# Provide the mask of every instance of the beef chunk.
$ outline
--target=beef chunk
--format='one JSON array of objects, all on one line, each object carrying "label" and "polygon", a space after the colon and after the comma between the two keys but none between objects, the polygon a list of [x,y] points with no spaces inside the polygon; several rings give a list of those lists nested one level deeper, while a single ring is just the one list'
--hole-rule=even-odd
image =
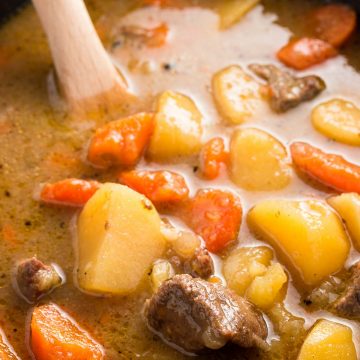
[{"label": "beef chunk", "polygon": [[284,70],[282,70],[273,65],[267,65],[251,64],[248,68],[257,75],[268,82],[269,89],[270,103],[271,108],[276,112],[281,113],[285,112],[290,109],[295,107],[302,102],[312,100],[326,88],[325,82],[319,77],[314,75],[302,77],[296,77],[289,72]]},{"label": "beef chunk", "polygon": [[34,257],[33,258],[24,260],[18,264],[16,274],[16,281],[18,290],[20,293],[28,302],[33,303],[43,296],[47,294],[62,283],[62,279],[53,266],[46,265]]},{"label": "beef chunk", "polygon": [[341,316],[352,318],[360,318],[360,261],[351,268],[351,277],[349,282],[344,293],[337,299],[333,306],[334,310]]},{"label": "beef chunk", "polygon": [[256,347],[266,348],[267,326],[262,316],[254,306],[228,289],[218,284],[214,284],[198,278],[194,279],[188,274],[178,275],[163,283],[157,292],[146,302],[144,311],[145,319],[150,329],[159,334],[169,343],[190,353],[198,353],[208,349],[219,349],[229,342],[233,343],[245,348]]},{"label": "beef chunk", "polygon": [[199,247],[195,252],[194,256],[190,260],[185,262],[184,267],[184,273],[190,274],[194,277],[199,277],[205,279],[209,278],[213,274],[214,270],[214,266],[213,261],[209,253],[206,249]]}]

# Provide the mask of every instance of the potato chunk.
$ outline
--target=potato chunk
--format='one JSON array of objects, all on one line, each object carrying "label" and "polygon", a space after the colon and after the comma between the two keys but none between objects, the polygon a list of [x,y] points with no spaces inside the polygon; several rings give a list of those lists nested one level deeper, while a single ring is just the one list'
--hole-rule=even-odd
[{"label": "potato chunk", "polygon": [[248,214],[248,223],[252,230],[273,245],[282,259],[288,263],[296,276],[302,281],[303,285],[314,286],[329,275],[341,270],[350,250],[349,240],[340,219],[325,202],[314,200],[295,201],[291,200],[266,200],[256,205]]},{"label": "potato chunk", "polygon": [[279,141],[269,134],[259,129],[248,128],[237,130],[232,137],[230,147],[230,176],[234,183],[247,190],[256,191],[268,191],[281,189],[288,185],[291,179],[291,170],[287,158],[287,153],[285,148]]},{"label": "potato chunk", "polygon": [[156,161],[163,161],[170,160],[174,158],[183,157],[198,154],[201,148],[202,124],[202,115],[192,100],[188,97],[184,95],[170,91],[166,91],[159,97],[157,105],[157,111],[155,117],[155,129],[150,142],[148,150],[148,154],[150,158]]},{"label": "potato chunk", "polygon": [[360,146],[360,110],[356,105],[351,102],[340,99],[334,99],[321,104],[314,108],[312,112],[312,122],[314,127],[322,134],[336,141],[350,145]]},{"label": "potato chunk", "polygon": [[261,276],[257,276],[252,282],[247,290],[246,294],[246,298],[260,308],[264,310],[269,309],[276,301],[284,284],[287,282],[287,276],[283,268],[279,263],[275,263],[268,268],[265,274]]},{"label": "potato chunk", "polygon": [[91,292],[119,294],[129,294],[137,288],[154,261],[162,255],[165,245],[165,241],[160,230],[160,217],[151,202],[145,197],[123,185],[109,183],[102,186],[87,203],[79,216],[77,229],[78,241],[78,282],[81,289]]},{"label": "potato chunk", "polygon": [[258,247],[241,248],[237,249],[230,254],[224,262],[223,267],[223,274],[227,282],[228,287],[235,291],[238,295],[243,296],[249,286],[256,276],[263,275],[267,270],[267,266],[269,266],[273,256],[272,251],[266,247],[262,246]]},{"label": "potato chunk", "polygon": [[217,1],[215,7],[220,17],[220,28],[225,29],[230,27],[240,20],[248,12],[260,2],[260,0],[227,0],[225,1]]},{"label": "potato chunk", "polygon": [[263,105],[260,92],[260,86],[253,78],[243,71],[242,67],[235,65],[233,65],[220,71],[213,76],[212,85],[214,99],[220,113],[230,124],[240,124],[252,117]]},{"label": "potato chunk", "polygon": [[337,211],[346,224],[347,229],[353,241],[354,246],[360,251],[360,195],[355,193],[344,193],[344,194],[337,196],[332,197],[327,200],[330,205]]},{"label": "potato chunk", "polygon": [[312,359],[321,360],[356,360],[357,356],[355,346],[352,337],[352,330],[347,326],[327,320],[320,320],[312,329],[305,340],[297,360],[314,360]]}]

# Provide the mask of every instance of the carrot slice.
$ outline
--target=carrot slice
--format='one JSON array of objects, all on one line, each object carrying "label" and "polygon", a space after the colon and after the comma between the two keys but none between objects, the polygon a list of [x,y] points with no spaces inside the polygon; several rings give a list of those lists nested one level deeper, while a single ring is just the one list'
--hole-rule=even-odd
[{"label": "carrot slice", "polygon": [[136,191],[143,194],[153,202],[155,206],[164,205],[168,205],[181,202],[188,199],[189,189],[183,176],[174,172],[166,171],[141,171],[135,170],[132,171],[120,173],[119,177],[119,181]]},{"label": "carrot slice", "polygon": [[104,358],[104,352],[102,346],[92,339],[88,333],[83,329],[71,318],[57,306],[53,304],[47,304],[37,307],[33,310],[31,322],[30,345],[36,360],[95,360]]},{"label": "carrot slice", "polygon": [[295,69],[299,70],[303,70],[314,65],[319,64],[330,58],[331,58],[337,55],[337,51],[333,46],[326,42],[322,40],[313,38],[302,38],[298,39],[292,40],[290,42],[278,51],[277,55],[278,59],[286,65]]},{"label": "carrot slice", "polygon": [[309,144],[302,142],[295,142],[290,147],[292,158],[294,163],[298,168],[300,170],[320,182],[332,188],[342,192],[355,192],[360,193],[360,166],[349,162],[339,155],[326,153],[319,149]]},{"label": "carrot slice", "polygon": [[107,168],[113,165],[133,166],[137,163],[150,139],[154,128],[154,114],[150,113],[140,113],[115,121],[109,123],[97,129],[90,143],[87,157],[90,163],[99,168]]},{"label": "carrot slice", "polygon": [[191,228],[204,239],[207,249],[212,252],[216,253],[222,250],[237,239],[242,219],[242,207],[239,198],[231,192],[214,189],[204,189],[198,191],[194,198],[190,200],[189,206],[186,210],[185,219]]},{"label": "carrot slice", "polygon": [[346,42],[354,31],[356,27],[357,18],[356,13],[352,8],[344,4],[329,4],[316,9],[310,16],[310,22],[309,26],[313,29],[313,36],[327,42],[335,47],[339,47]]},{"label": "carrot slice", "polygon": [[45,184],[42,188],[40,195],[40,200],[46,203],[63,205],[74,206],[84,206],[94,193],[99,189],[100,185],[97,181],[90,181],[78,179],[70,178],[58,182]]},{"label": "carrot slice", "polygon": [[202,174],[205,179],[212,180],[219,176],[220,170],[222,164],[226,164],[228,160],[228,153],[225,149],[224,139],[217,137],[210,140],[204,145],[200,154],[200,170]]},{"label": "carrot slice", "polygon": [[5,335],[1,329],[0,330],[0,359],[3,360],[20,360],[20,359],[16,354],[14,350],[8,342]]},{"label": "carrot slice", "polygon": [[168,38],[169,29],[166,23],[163,23],[158,26],[153,28],[145,28],[138,26],[134,25],[124,26],[122,29],[122,33],[130,40],[134,40],[149,47],[160,47],[166,44],[167,36]]}]

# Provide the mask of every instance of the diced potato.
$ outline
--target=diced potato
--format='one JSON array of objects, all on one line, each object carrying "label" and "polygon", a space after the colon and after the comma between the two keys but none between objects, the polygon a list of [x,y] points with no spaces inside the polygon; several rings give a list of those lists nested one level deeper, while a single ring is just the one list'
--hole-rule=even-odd
[{"label": "diced potato", "polygon": [[165,241],[160,229],[160,218],[156,210],[150,201],[142,195],[123,185],[109,183],[102,186],[87,203],[79,216],[77,229],[78,241],[78,269],[77,273],[79,286],[84,290],[91,292],[118,294],[129,294],[137,288],[155,260],[161,256],[165,247]]},{"label": "diced potato", "polygon": [[291,200],[266,200],[256,205],[248,214],[248,222],[251,229],[274,246],[278,253],[294,272],[297,277],[302,281],[303,285],[312,286],[316,285],[328,276],[342,269],[349,253],[350,247],[348,238],[340,219],[325,202],[314,200],[295,201]]},{"label": "diced potato", "polygon": [[313,125],[319,132],[328,137],[342,143],[356,146],[360,146],[360,110],[356,105],[351,102],[340,99],[334,99],[321,104],[314,108],[312,112],[312,121]]},{"label": "diced potato", "polygon": [[155,129],[150,142],[148,150],[148,154],[151,159],[158,161],[165,161],[180,157],[184,157],[197,154],[201,148],[202,124],[202,116],[195,104],[190,98],[184,95],[170,91],[166,91],[159,97],[157,105],[157,111],[155,117]]},{"label": "diced potato", "polygon": [[252,282],[246,292],[246,297],[253,303],[260,308],[264,310],[269,309],[275,302],[280,295],[280,291],[285,283],[287,282],[287,276],[283,268],[279,263],[275,263],[268,268],[265,274],[261,276],[257,276]]},{"label": "diced potato", "polygon": [[252,117],[262,108],[263,104],[260,91],[260,86],[251,76],[244,72],[240,66],[233,65],[220,71],[213,76],[212,85],[214,99],[220,113],[230,124],[240,124]]},{"label": "diced potato", "polygon": [[347,326],[327,320],[320,320],[312,329],[304,342],[297,360],[314,360],[312,359],[321,360],[356,360],[357,356],[355,346],[352,337],[352,330]]},{"label": "diced potato", "polygon": [[237,22],[248,12],[255,6],[259,3],[260,0],[228,0],[224,1],[216,1],[216,9],[220,17],[220,28],[224,29],[228,28],[233,25]]},{"label": "diced potato", "polygon": [[235,291],[238,295],[243,296],[255,277],[265,274],[273,256],[272,252],[268,247],[260,246],[262,247],[239,248],[232,252],[228,258],[224,261],[223,268],[223,275],[227,282],[228,287]]},{"label": "diced potato", "polygon": [[185,259],[189,259],[193,257],[196,251],[201,245],[201,240],[196,234],[189,231],[181,231],[176,239],[172,242],[171,246],[174,251],[180,256]]},{"label": "diced potato", "polygon": [[151,274],[151,282],[153,291],[156,292],[163,282],[171,278],[175,275],[175,272],[170,262],[166,260],[159,260],[154,263]]},{"label": "diced potato", "polygon": [[342,218],[346,224],[347,229],[353,241],[354,246],[360,251],[360,195],[355,193],[344,193],[344,194],[337,196],[332,197],[327,200],[330,205],[337,211]]},{"label": "diced potato", "polygon": [[281,189],[288,185],[291,179],[291,169],[288,163],[286,149],[279,141],[269,134],[259,129],[247,128],[235,131],[232,137],[230,147],[230,176],[234,183],[247,190],[258,191],[268,191]]}]

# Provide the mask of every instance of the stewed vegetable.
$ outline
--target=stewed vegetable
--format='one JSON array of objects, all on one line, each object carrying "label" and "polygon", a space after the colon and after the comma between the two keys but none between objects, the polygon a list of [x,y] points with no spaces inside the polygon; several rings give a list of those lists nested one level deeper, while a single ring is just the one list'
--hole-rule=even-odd
[{"label": "stewed vegetable", "polygon": [[99,36],[131,94],[115,107],[87,113],[68,113],[46,39],[30,3],[0,28],[0,347],[0,359],[46,360],[130,360],[135,359],[184,360],[196,355],[199,360],[243,359],[260,360],[356,359],[360,357],[360,100],[360,74],[356,7],[340,1],[278,0],[84,0]]}]

